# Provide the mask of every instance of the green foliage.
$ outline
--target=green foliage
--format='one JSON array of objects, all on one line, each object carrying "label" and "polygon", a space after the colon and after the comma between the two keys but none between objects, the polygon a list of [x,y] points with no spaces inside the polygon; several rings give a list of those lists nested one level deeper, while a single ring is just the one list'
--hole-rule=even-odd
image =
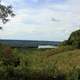
[{"label": "green foliage", "polygon": [[62,45],[70,45],[76,48],[80,48],[80,30],[76,30],[78,31],[72,32],[72,33],[69,38],[69,39],[63,42]]},{"label": "green foliage", "polygon": [[[12,48],[5,46],[7,47],[3,46],[0,46],[1,47],[2,47],[2,53],[0,53],[0,80],[80,80],[80,51],[79,49],[75,49],[71,46],[61,46],[55,49],[44,49],[46,50],[38,49],[16,49],[18,48],[10,49]],[[18,61],[19,63],[19,64],[17,63]]]},{"label": "green foliage", "polygon": [[19,58],[15,56],[12,52],[12,49],[9,47],[7,47],[3,49],[2,59],[3,63],[3,64],[7,66],[8,65],[12,65],[16,66],[20,64],[20,62]]},{"label": "green foliage", "polygon": [[70,37],[69,40],[69,42],[68,43],[73,45],[74,46],[75,44],[76,47],[80,47],[80,30],[76,30],[78,31],[73,32]]}]

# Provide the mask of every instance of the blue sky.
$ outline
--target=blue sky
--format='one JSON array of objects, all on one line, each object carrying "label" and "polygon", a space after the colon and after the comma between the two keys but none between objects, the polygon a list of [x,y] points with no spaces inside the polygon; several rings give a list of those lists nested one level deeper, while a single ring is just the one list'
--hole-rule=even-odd
[{"label": "blue sky", "polygon": [[3,26],[3,30],[1,31],[0,32],[0,36],[1,38],[10,39],[18,39],[35,40],[51,40],[51,41],[53,40],[62,41],[67,39],[71,33],[71,32],[76,30],[80,28],[80,8],[79,10],[80,4],[80,0],[3,0],[5,1],[1,3],[4,4],[9,5],[9,4],[13,5],[13,10],[15,11],[16,15],[15,17],[11,19],[11,21],[4,25],[0,24]]}]

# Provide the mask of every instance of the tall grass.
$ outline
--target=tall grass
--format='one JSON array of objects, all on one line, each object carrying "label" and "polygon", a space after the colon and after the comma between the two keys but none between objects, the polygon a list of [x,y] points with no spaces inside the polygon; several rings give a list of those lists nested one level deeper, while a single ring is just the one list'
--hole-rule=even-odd
[{"label": "tall grass", "polygon": [[[3,49],[4,51],[1,52],[0,55],[4,57],[4,61],[2,58],[3,57],[1,57],[0,62],[0,80],[80,80],[80,50],[78,49],[74,49],[73,47],[69,46],[61,46],[55,49],[18,49],[16,48],[9,50],[9,47],[7,51]],[[10,60],[6,62],[6,58],[5,55],[6,54],[8,53],[10,53],[9,59]],[[19,62],[19,64],[15,64],[17,63],[18,60]],[[5,62],[8,64],[4,65],[4,63]],[[10,62],[11,64],[7,63]],[[4,54],[1,53],[5,53],[4,52],[6,53]],[[18,66],[15,66],[16,65]]]}]

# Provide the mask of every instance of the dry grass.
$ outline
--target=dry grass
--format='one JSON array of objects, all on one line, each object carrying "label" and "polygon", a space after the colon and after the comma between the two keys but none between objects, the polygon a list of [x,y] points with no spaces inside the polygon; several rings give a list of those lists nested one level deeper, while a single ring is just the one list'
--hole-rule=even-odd
[{"label": "dry grass", "polygon": [[49,69],[54,70],[54,66],[56,69],[57,70],[63,73],[63,72],[66,73],[67,73],[73,69],[73,67],[78,67],[76,66],[80,67],[80,50],[79,49],[75,49],[75,50],[70,48],[70,50],[66,49],[67,48],[63,49],[63,47],[60,48],[56,49],[52,49],[48,50],[50,49],[46,50],[42,51],[43,50],[39,51],[41,50],[36,50],[34,49],[33,51],[29,50],[31,51],[27,51],[29,52],[25,54],[21,54],[21,58],[22,62],[26,63],[28,68],[33,71],[48,71],[51,70]]}]

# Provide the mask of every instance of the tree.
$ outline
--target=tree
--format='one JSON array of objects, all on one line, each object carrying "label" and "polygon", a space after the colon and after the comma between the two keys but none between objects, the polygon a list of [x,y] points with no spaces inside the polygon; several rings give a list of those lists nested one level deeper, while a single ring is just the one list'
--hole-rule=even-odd
[{"label": "tree", "polygon": [[[9,21],[9,17],[8,19],[9,16],[14,17],[15,15],[12,9],[12,6],[9,5],[7,6],[1,4],[1,0],[0,1],[0,19],[3,24],[4,24]],[[1,26],[0,29],[2,29]]]}]

